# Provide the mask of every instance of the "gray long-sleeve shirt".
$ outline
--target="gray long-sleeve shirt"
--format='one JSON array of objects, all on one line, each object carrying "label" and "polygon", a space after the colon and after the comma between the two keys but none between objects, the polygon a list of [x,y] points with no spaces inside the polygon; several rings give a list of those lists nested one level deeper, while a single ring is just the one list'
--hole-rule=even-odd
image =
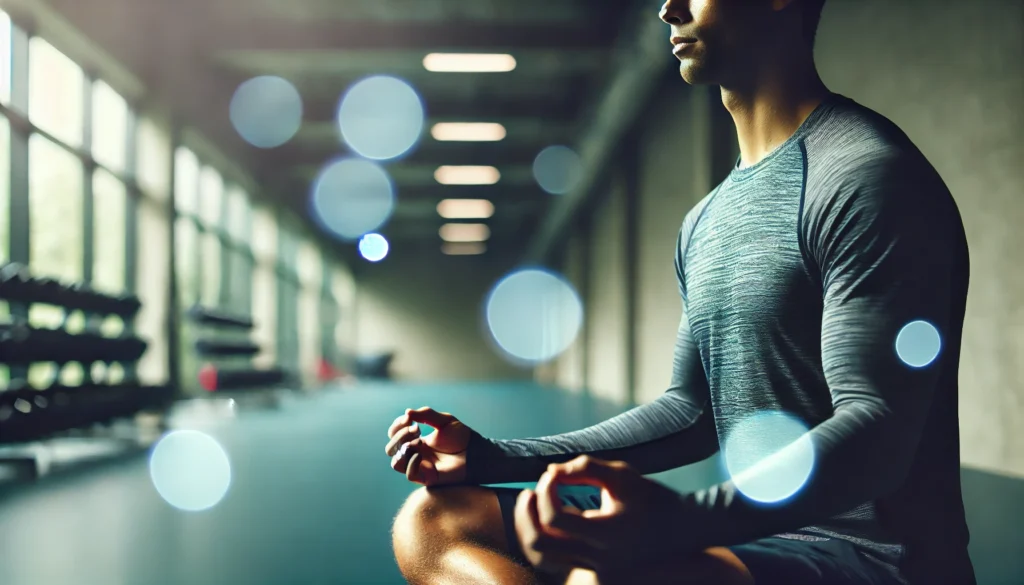
[{"label": "gray long-sleeve shirt", "polygon": [[[735,426],[762,412],[784,412],[808,426],[815,468],[797,494],[774,505],[758,504],[731,481],[683,497],[685,513],[676,528],[684,547],[726,546],[780,533],[796,538],[844,538],[912,583],[973,584],[959,476],[958,367],[969,272],[966,237],[957,207],[939,175],[901,130],[882,116],[836,93],[819,106],[791,138],[754,166],[738,168],[686,215],[677,241],[675,261],[684,314],[678,329],[671,387],[658,399],[591,428],[550,437],[520,440],[489,440],[474,434],[468,454],[469,480],[478,484],[536,480],[549,463],[566,461],[580,454],[628,462],[645,474],[671,469],[706,458],[725,444]],[[938,356],[927,365],[907,364],[895,341],[904,326],[919,320],[932,325],[942,340]]]}]

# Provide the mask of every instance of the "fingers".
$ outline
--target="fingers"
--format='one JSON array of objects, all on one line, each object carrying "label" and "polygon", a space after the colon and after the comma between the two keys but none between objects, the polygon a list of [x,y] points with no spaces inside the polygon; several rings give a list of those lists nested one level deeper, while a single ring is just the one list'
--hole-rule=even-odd
[{"label": "fingers", "polygon": [[534,566],[543,571],[559,571],[577,567],[596,568],[600,558],[600,552],[589,544],[579,539],[557,536],[546,530],[539,517],[537,494],[530,490],[523,490],[517,500],[514,517],[516,531],[525,554]]},{"label": "fingers", "polygon": [[423,456],[421,445],[418,444],[414,447],[410,447],[411,453],[406,471],[406,476],[408,481],[428,486],[435,485],[439,482],[439,474],[435,464],[432,460]]},{"label": "fingers", "polygon": [[420,439],[413,439],[412,441],[406,442],[400,445],[396,452],[392,455],[391,464],[392,469],[400,473],[406,474],[410,458],[416,451],[415,445],[419,443]]},{"label": "fingers", "polygon": [[406,414],[411,421],[426,424],[436,429],[440,429],[448,425],[457,420],[454,416],[448,413],[441,413],[429,407],[420,407],[422,408],[406,410]]},{"label": "fingers", "polygon": [[596,548],[601,548],[608,537],[609,523],[607,519],[596,514],[586,514],[577,509],[563,505],[557,491],[557,484],[554,480],[555,475],[551,473],[545,473],[537,483],[537,504],[538,518],[542,527],[548,532],[557,535],[579,539]]},{"label": "fingers", "polygon": [[412,420],[410,419],[408,414],[410,411],[406,409],[406,413],[396,418],[394,422],[390,426],[388,430],[388,438],[391,438],[403,428],[407,428],[412,424]]},{"label": "fingers", "polygon": [[404,427],[400,427],[396,432],[391,435],[391,439],[387,444],[385,450],[387,455],[393,457],[402,445],[412,440],[420,437],[420,427],[414,423],[410,423],[410,425]]},{"label": "fingers", "polygon": [[563,464],[550,465],[546,474],[550,474],[554,483],[570,485],[587,485],[604,488],[613,493],[619,492],[624,482],[638,474],[624,462],[608,462],[584,455]]},{"label": "fingers", "polygon": [[405,474],[409,481],[426,485],[436,485],[439,480],[439,474],[433,459],[429,457],[430,447],[424,444],[421,439],[415,439],[401,445],[391,459],[391,466],[395,471]]}]

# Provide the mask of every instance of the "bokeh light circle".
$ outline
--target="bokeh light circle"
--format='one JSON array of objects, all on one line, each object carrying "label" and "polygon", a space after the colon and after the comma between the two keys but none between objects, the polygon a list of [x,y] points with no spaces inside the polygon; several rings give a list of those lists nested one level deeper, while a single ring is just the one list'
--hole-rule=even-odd
[{"label": "bokeh light circle", "polygon": [[537,269],[525,269],[508,274],[494,286],[486,299],[486,321],[491,336],[500,348],[516,361],[535,363],[547,361],[559,355],[571,345],[579,333],[582,324],[583,310],[581,300],[572,285],[563,278],[549,271]]},{"label": "bokeh light circle", "polygon": [[572,190],[579,182],[582,172],[582,163],[578,154],[569,147],[559,145],[546,147],[536,157],[533,164],[533,171],[535,179],[542,189],[551,194],[565,194]]},{"label": "bokeh light circle", "polygon": [[415,89],[404,81],[390,76],[373,76],[357,82],[344,95],[338,108],[337,121],[342,138],[353,151],[366,158],[377,160],[390,160],[406,154],[418,143],[423,131],[425,114],[422,102]]},{"label": "bokeh light circle", "polygon": [[913,368],[921,368],[930,365],[940,353],[942,344],[940,334],[936,327],[926,321],[919,320],[908,323],[901,329],[897,336],[895,346],[897,354],[904,363]]},{"label": "bokeh light circle", "polygon": [[813,445],[807,427],[799,420],[782,412],[770,411],[748,417],[738,422],[727,433],[723,448],[723,456],[727,472],[738,490],[751,500],[763,503],[776,503],[787,499],[797,493],[806,483],[813,471],[815,460]]},{"label": "bokeh light circle", "polygon": [[261,148],[274,148],[291,140],[300,128],[303,111],[301,96],[294,86],[285,79],[274,76],[262,76],[253,78],[241,84],[236,90],[230,103],[229,113],[232,124],[240,136],[251,145]]},{"label": "bokeh light circle", "polygon": [[390,217],[395,207],[395,196],[393,182],[385,170],[375,162],[358,159],[342,159],[331,163],[323,169],[314,183],[311,201],[311,213],[325,230],[346,241],[353,241],[381,227]]},{"label": "bokeh light circle", "polygon": [[194,430],[173,431],[165,436],[155,445],[150,458],[150,474],[155,489],[168,504],[183,511],[202,511],[212,508],[220,502],[228,491],[231,481],[231,468],[227,454],[217,441],[208,435]]},{"label": "bokeh light circle", "polygon": [[384,259],[387,255],[389,251],[389,243],[382,235],[374,233],[364,235],[360,240],[359,245],[359,251],[363,258],[371,262],[378,262]]}]

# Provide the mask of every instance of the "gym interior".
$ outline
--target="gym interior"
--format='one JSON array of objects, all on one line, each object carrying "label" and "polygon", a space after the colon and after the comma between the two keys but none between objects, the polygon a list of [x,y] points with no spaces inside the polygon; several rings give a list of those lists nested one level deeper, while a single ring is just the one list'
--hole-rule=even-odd
[{"label": "gym interior", "polygon": [[[728,174],[738,155],[735,132],[716,88],[690,87],[680,79],[654,2],[565,0],[0,0],[0,536],[0,583],[7,585],[166,585],[403,584],[391,549],[390,522],[415,486],[390,468],[383,449],[389,424],[406,409],[428,405],[456,416],[490,438],[534,437],[579,429],[656,398],[668,387],[680,304],[672,258],[682,216]],[[981,585],[1024,584],[1024,229],[1024,0],[829,0],[818,33],[816,61],[828,87],[882,113],[903,128],[939,171],[960,207],[971,249],[971,280],[960,367],[960,430],[963,493],[971,534],[971,554]],[[725,477],[718,457],[655,477],[679,491],[705,488]]]}]

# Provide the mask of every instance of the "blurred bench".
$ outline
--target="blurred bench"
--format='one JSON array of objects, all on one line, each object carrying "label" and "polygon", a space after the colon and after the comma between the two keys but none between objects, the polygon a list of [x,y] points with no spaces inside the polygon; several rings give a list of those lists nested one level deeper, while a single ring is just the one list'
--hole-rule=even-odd
[{"label": "blurred bench", "polygon": [[[32,277],[24,266],[9,263],[0,267],[0,301],[7,302],[11,318],[0,322],[0,364],[8,367],[10,376],[6,387],[0,388],[0,445],[22,444],[65,435],[70,431],[94,428],[149,412],[162,416],[174,399],[171,387],[144,385],[137,380],[136,365],[146,350],[148,343],[134,335],[131,325],[142,304],[134,295],[107,295],[92,290],[85,284],[67,284],[52,279]],[[33,305],[49,305],[61,310],[60,324],[54,329],[33,326],[27,318]],[[50,363],[56,365],[50,379],[32,386],[29,379],[31,365]],[[60,373],[68,364],[79,364],[82,370],[81,381],[72,385],[61,384]],[[0,453],[0,462],[35,468],[32,455],[12,455]],[[104,334],[101,325],[112,317],[121,321],[120,333],[113,335]],[[75,314],[81,315],[84,326],[81,331],[70,331],[67,326]],[[109,373],[113,364],[118,364],[124,373],[121,380],[111,381]],[[103,364],[103,374],[96,375],[96,364]]]},{"label": "blurred bench", "polygon": [[359,355],[348,353],[341,353],[341,361],[345,372],[360,380],[392,380],[392,364],[396,354],[390,351]]},{"label": "blurred bench", "polygon": [[262,350],[250,337],[254,324],[250,317],[203,307],[197,305],[186,311],[186,317],[195,327],[197,332],[194,347],[195,354],[204,365],[199,370],[199,386],[209,392],[253,392],[282,387],[292,379],[285,370],[277,367],[267,368],[255,368],[251,361]]}]

